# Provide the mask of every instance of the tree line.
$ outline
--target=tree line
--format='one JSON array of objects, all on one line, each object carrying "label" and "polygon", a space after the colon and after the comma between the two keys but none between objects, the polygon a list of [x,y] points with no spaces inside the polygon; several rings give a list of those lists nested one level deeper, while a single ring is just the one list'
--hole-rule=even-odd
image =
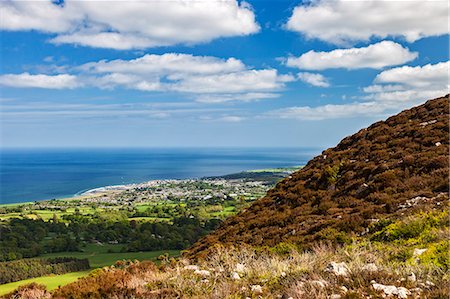
[{"label": "tree line", "polygon": [[25,259],[0,263],[0,284],[3,284],[46,275],[53,274],[63,274],[71,272],[81,271],[90,269],[88,259],[82,259],[63,257],[65,258],[39,259]]}]

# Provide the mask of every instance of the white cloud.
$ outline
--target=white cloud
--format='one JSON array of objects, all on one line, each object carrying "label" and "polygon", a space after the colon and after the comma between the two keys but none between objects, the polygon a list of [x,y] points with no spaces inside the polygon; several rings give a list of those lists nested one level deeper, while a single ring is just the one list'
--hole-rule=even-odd
[{"label": "white cloud", "polygon": [[255,20],[255,16],[249,4],[232,0],[204,1],[167,0],[149,1],[91,1],[65,0],[63,5],[58,5],[49,0],[31,1],[13,1],[7,0],[0,2],[2,13],[0,24],[0,29],[13,31],[36,30],[57,35],[51,41],[58,44],[67,43],[93,47],[120,49],[146,48],[182,44],[193,44],[207,42],[216,38],[249,35],[259,31],[259,26]]},{"label": "white cloud", "polygon": [[246,101],[264,98],[273,97],[273,92],[280,90],[285,87],[285,83],[295,80],[292,75],[281,75],[274,69],[250,69],[243,63],[235,58],[223,59],[207,56],[196,56],[185,54],[168,53],[161,55],[147,55],[133,60],[117,60],[88,63],[76,68],[90,77],[86,80],[92,85],[102,88],[113,88],[117,86],[147,91],[170,91],[196,95],[209,94],[208,98],[199,96],[200,101],[209,103],[236,100]]},{"label": "white cloud", "polygon": [[0,75],[0,85],[19,88],[34,88],[57,89],[72,89],[80,86],[81,85],[78,81],[76,76],[66,74],[54,75],[46,75],[40,74],[36,75],[32,75],[28,73],[22,73],[20,74],[10,74]]},{"label": "white cloud", "polygon": [[260,100],[265,99],[270,99],[279,97],[279,94],[273,93],[247,93],[243,94],[204,94],[196,96],[195,101],[201,103],[220,103],[236,101],[247,102]]},{"label": "white cloud", "polygon": [[180,77],[181,80],[173,85],[173,89],[180,92],[195,93],[221,93],[225,92],[229,93],[258,92],[267,92],[279,90],[283,88],[286,82],[290,82],[295,80],[294,77],[287,75],[279,75],[276,69],[264,69],[262,70],[248,70],[237,72],[204,76],[192,76]]},{"label": "white cloud", "polygon": [[[230,115],[225,113],[233,113],[234,109],[222,108],[201,108],[198,104],[192,103],[187,106],[185,102],[138,103],[106,104],[105,103],[95,104],[89,102],[78,104],[47,102],[28,102],[24,104],[11,103],[5,102],[2,106],[2,121],[15,122],[24,120],[28,121],[59,118],[66,120],[71,118],[78,119],[94,119],[103,120],[107,119],[116,120],[119,118],[148,119],[147,120],[155,119],[159,120],[164,118],[175,117],[179,119],[191,120],[193,116],[200,117],[207,115],[212,118],[220,119],[225,115]],[[229,121],[233,121],[230,117]]]},{"label": "white cloud", "polygon": [[368,102],[360,103],[356,102],[349,104],[331,104],[315,107],[304,106],[302,107],[291,107],[272,111],[269,115],[285,119],[314,120],[334,119],[367,116],[373,116],[377,114],[381,114],[386,108],[375,102]]},{"label": "white cloud", "polygon": [[50,1],[45,0],[37,1],[16,1],[6,0],[0,2],[0,9],[2,12],[0,20],[0,29],[11,31],[18,31],[35,30],[50,33],[60,33],[72,30],[76,24],[76,21],[82,17],[79,13],[71,12],[73,13],[67,13],[67,9],[62,6],[54,4]]},{"label": "white cloud", "polygon": [[132,73],[142,75],[152,75],[156,74],[160,75],[189,74],[214,74],[224,72],[232,72],[244,70],[247,67],[239,60],[234,58],[224,59],[208,56],[195,56],[190,54],[168,53],[159,55],[148,54],[136,59],[126,60],[121,59],[109,61],[102,61],[85,64],[79,67],[80,70],[101,73]]},{"label": "white cloud", "polygon": [[296,7],[286,25],[286,29],[304,34],[307,38],[316,38],[336,44],[346,44],[358,41],[368,41],[371,37],[385,38],[390,36],[403,37],[409,42],[413,42],[424,37],[448,34],[448,1],[384,1],[374,0],[358,1],[336,0],[316,0]]},{"label": "white cloud", "polygon": [[373,93],[389,91],[399,91],[404,89],[405,88],[401,85],[382,85],[374,84],[376,85],[372,85],[363,88],[363,91],[367,93]]},{"label": "white cloud", "polygon": [[388,66],[399,65],[413,60],[418,57],[418,52],[410,52],[409,49],[403,47],[399,44],[391,41],[384,41],[370,45],[366,47],[345,49],[338,49],[328,52],[320,52],[310,51],[298,57],[289,57],[285,63],[291,67],[296,67],[300,69],[315,70],[320,70],[336,68],[356,69],[363,68],[370,68],[379,69]]},{"label": "white cloud", "polygon": [[[195,56],[187,54],[167,53],[160,55],[145,55],[139,58],[128,60],[121,59],[108,61],[104,60],[85,64],[69,69],[68,74],[55,76],[43,75],[26,75],[43,80],[54,77],[67,80],[71,78],[73,84],[48,84],[47,88],[73,88],[79,86],[89,86],[104,89],[124,88],[152,92],[175,92],[184,94],[198,102],[209,103],[218,103],[230,101],[250,101],[262,99],[274,98],[278,96],[277,92],[285,88],[286,83],[296,80],[292,75],[279,74],[276,69],[252,69],[236,58],[223,59],[209,56]],[[21,87],[35,87],[30,83],[19,83],[24,80],[15,80],[15,75],[4,75],[5,78],[12,77],[9,81],[4,80],[3,85],[12,86],[17,85]]]},{"label": "white cloud", "polygon": [[374,93],[362,98],[369,100],[375,100],[380,103],[386,103],[387,107],[392,108],[398,108],[405,109],[413,105],[419,104],[427,100],[443,96],[449,93],[449,89],[447,87],[446,89],[426,90],[414,90],[414,89],[398,91],[386,92]]},{"label": "white cloud", "polygon": [[218,119],[219,121],[230,122],[240,122],[244,120],[246,118],[244,118],[240,116],[224,116]]},{"label": "white cloud", "polygon": [[358,102],[342,104],[331,104],[314,107],[306,106],[294,107],[290,107],[273,111],[267,115],[274,117],[290,119],[309,120],[316,120],[346,118],[359,117],[384,117],[385,115],[395,113],[412,106],[420,104],[427,100],[448,94],[450,90],[449,81],[449,77],[450,61],[413,67],[409,66],[398,67],[381,72],[375,79],[374,84],[362,89],[367,94],[360,97]]},{"label": "white cloud", "polygon": [[449,79],[450,61],[433,64],[429,64],[422,66],[404,66],[386,70],[378,74],[374,81],[377,84],[366,87],[362,90],[368,94],[365,98],[370,100],[374,99],[378,101],[406,102],[417,101],[441,96],[449,93]]},{"label": "white cloud", "polygon": [[298,74],[298,78],[302,81],[313,86],[322,87],[329,87],[330,85],[327,79],[323,75],[319,74],[312,73],[306,72],[302,72]]},{"label": "white cloud", "polygon": [[404,66],[386,70],[377,75],[375,79],[375,83],[394,83],[407,85],[422,88],[426,88],[438,86],[445,86],[449,84],[449,79],[450,61],[442,62],[435,64],[429,64],[422,66],[417,66],[413,67],[409,66]]}]

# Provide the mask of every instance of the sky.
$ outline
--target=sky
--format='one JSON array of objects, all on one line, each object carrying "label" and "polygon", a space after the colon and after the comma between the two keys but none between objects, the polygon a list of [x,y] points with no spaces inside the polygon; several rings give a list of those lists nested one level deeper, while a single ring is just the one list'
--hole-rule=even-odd
[{"label": "sky", "polygon": [[4,148],[27,147],[330,147],[345,137],[372,123],[433,98],[446,95],[449,89],[449,5],[447,1],[348,1],[336,0],[290,1],[234,0],[190,1],[186,0],[112,1],[85,1],[75,0],[47,1],[18,1],[2,0],[0,4],[1,59],[0,64],[0,146]]}]

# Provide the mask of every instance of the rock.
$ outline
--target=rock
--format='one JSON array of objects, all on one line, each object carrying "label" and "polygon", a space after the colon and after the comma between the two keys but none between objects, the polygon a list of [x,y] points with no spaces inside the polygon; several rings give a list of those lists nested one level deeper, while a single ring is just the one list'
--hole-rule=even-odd
[{"label": "rock", "polygon": [[232,272],[231,274],[231,278],[234,280],[239,280],[241,279],[239,274],[236,272]]},{"label": "rock", "polygon": [[407,288],[403,287],[398,287],[397,290],[397,296],[400,298],[408,298],[408,295],[411,295],[411,293]]},{"label": "rock", "polygon": [[333,294],[328,298],[333,299],[341,299],[341,295],[339,294]]},{"label": "rock", "polygon": [[391,285],[384,285],[376,283],[372,285],[375,290],[379,291],[383,291],[383,293],[387,296],[396,296],[399,298],[404,299],[408,298],[408,295],[411,295],[411,292],[407,289],[403,287],[398,287]]},{"label": "rock", "polygon": [[237,263],[235,267],[235,271],[239,273],[241,273],[245,272],[246,268],[244,264],[238,263]]},{"label": "rock", "polygon": [[282,273],[281,271],[281,276],[284,277],[288,276],[287,275],[284,271]]},{"label": "rock", "polygon": [[256,294],[261,294],[263,293],[262,288],[260,285],[252,285],[251,287],[251,291]]},{"label": "rock", "polygon": [[412,198],[407,200],[404,204],[400,204],[399,207],[402,208],[408,208],[413,207],[421,203],[429,202],[430,198],[419,196],[416,197]]},{"label": "rock", "polygon": [[347,293],[348,292],[348,288],[344,286],[341,286],[340,289],[343,293]]},{"label": "rock", "polygon": [[199,267],[196,265],[188,265],[183,268],[186,270],[190,270],[194,271],[199,270]]},{"label": "rock", "polygon": [[421,249],[417,248],[415,248],[413,252],[413,256],[416,257],[417,257],[423,254],[423,253],[427,251],[427,249],[425,248]]},{"label": "rock", "polygon": [[411,274],[407,276],[407,281],[412,282],[416,282],[416,275],[413,273],[411,273]]},{"label": "rock", "polygon": [[201,276],[205,277],[210,276],[210,271],[206,270],[195,270],[194,273]]},{"label": "rock", "polygon": [[436,141],[435,146],[437,146],[437,147],[442,145],[441,142],[437,142]]},{"label": "rock", "polygon": [[364,265],[362,268],[363,271],[372,272],[376,272],[378,271],[378,267],[373,263],[369,263],[369,264]]},{"label": "rock", "polygon": [[326,270],[328,272],[330,272],[336,275],[337,276],[348,276],[350,271],[347,265],[343,262],[341,263],[331,262],[331,263],[327,265]]},{"label": "rock", "polygon": [[437,120],[431,120],[429,121],[423,122],[419,124],[420,126],[424,127],[430,124],[433,124],[437,122]]}]

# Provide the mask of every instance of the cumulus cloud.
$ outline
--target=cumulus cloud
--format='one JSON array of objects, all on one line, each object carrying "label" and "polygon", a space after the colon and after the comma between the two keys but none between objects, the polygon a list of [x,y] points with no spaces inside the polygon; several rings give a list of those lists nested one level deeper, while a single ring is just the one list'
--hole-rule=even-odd
[{"label": "cumulus cloud", "polygon": [[290,82],[295,80],[294,76],[286,75],[279,75],[276,69],[265,69],[261,70],[249,70],[231,73],[209,75],[207,76],[191,76],[179,77],[181,80],[173,85],[173,89],[180,92],[197,93],[219,93],[224,92],[233,93],[274,91],[282,89],[286,82]]},{"label": "cumulus cloud", "polygon": [[442,62],[435,64],[429,64],[422,66],[404,66],[386,70],[377,75],[375,79],[375,83],[391,83],[402,84],[412,86],[419,88],[427,88],[439,86],[445,86],[450,83],[448,82],[449,77],[450,61]]},{"label": "cumulus cloud", "polygon": [[363,91],[366,95],[361,96],[358,101],[352,103],[323,105],[315,107],[306,106],[294,107],[290,107],[273,111],[267,115],[274,117],[290,119],[309,120],[318,120],[343,118],[384,116],[389,113],[394,113],[407,108],[413,105],[417,105],[427,100],[445,95],[449,93],[449,77],[450,61],[434,64],[429,64],[422,66],[408,66],[398,67],[386,70],[377,75],[374,81],[375,84],[363,88]]},{"label": "cumulus cloud", "polygon": [[[48,81],[52,78],[57,78],[61,81],[65,79],[64,84],[48,83],[46,88],[72,88],[80,86],[87,86],[105,89],[124,88],[152,92],[176,92],[184,94],[198,102],[209,103],[218,103],[232,101],[249,101],[273,98],[279,96],[277,92],[285,88],[286,83],[296,80],[292,75],[279,74],[276,69],[252,69],[236,58],[223,59],[209,56],[196,56],[188,54],[167,53],[160,55],[145,55],[136,59],[124,60],[120,59],[108,61],[104,60],[96,62],[87,63],[70,69],[69,74],[65,74],[52,76],[48,75],[26,75],[32,78]],[[33,80],[17,80],[19,75],[3,75],[4,79],[0,83],[7,86],[30,87],[37,87]]]},{"label": "cumulus cloud", "polygon": [[367,93],[366,99],[375,99],[379,101],[391,101],[395,102],[402,101],[414,101],[441,96],[449,93],[449,77],[450,61],[433,64],[429,64],[422,66],[404,66],[386,70],[377,75],[374,81],[376,84],[364,88],[363,91]]},{"label": "cumulus cloud", "polygon": [[298,78],[302,81],[313,86],[320,87],[329,87],[330,85],[327,79],[323,75],[319,74],[312,73],[306,72],[302,72],[298,74]]},{"label": "cumulus cloud", "polygon": [[399,44],[391,41],[383,41],[381,42],[360,48],[338,49],[328,52],[320,52],[310,51],[298,57],[289,57],[286,62],[288,66],[301,69],[314,70],[320,70],[338,68],[354,69],[369,68],[379,69],[388,66],[399,65],[413,60],[418,57],[418,52],[410,52],[409,49],[403,47]]},{"label": "cumulus cloud", "polygon": [[91,1],[65,0],[63,4],[55,4],[52,0],[29,1],[15,1],[7,0],[0,2],[2,17],[0,24],[1,30],[17,31],[36,30],[56,35],[51,41],[58,44],[65,43],[74,44],[92,47],[116,49],[120,50],[174,45],[179,44],[193,44],[206,42],[221,37],[241,36],[256,33],[260,29],[252,9],[248,3],[234,0],[202,1],[169,0],[153,1]]},{"label": "cumulus cloud", "polygon": [[119,59],[110,61],[103,60],[103,61],[88,63],[79,67],[80,70],[101,73],[132,73],[142,75],[162,74],[166,75],[171,74],[212,74],[224,72],[234,72],[246,69],[245,63],[235,58],[224,59],[208,56],[195,56],[190,54],[168,53],[160,55],[148,54],[136,59],[128,60]]},{"label": "cumulus cloud", "polygon": [[235,58],[223,59],[207,56],[195,56],[187,54],[168,53],[161,55],[148,55],[132,60],[122,60],[102,61],[81,65],[78,69],[83,71],[89,78],[90,84],[103,88],[113,88],[117,86],[148,91],[170,91],[196,95],[209,94],[209,97],[200,97],[201,102],[221,102],[240,99],[245,101],[264,98],[268,98],[267,93],[273,98],[273,92],[280,90],[285,87],[285,83],[295,80],[293,76],[280,74],[274,69],[250,69],[243,63]]},{"label": "cumulus cloud", "polygon": [[347,44],[359,41],[367,41],[374,37],[380,38],[393,37],[402,37],[410,43],[425,37],[448,34],[448,1],[382,1],[376,0],[358,1],[336,0],[318,0],[305,3],[295,8],[286,25],[287,30],[298,32],[309,38],[315,38],[336,44]]},{"label": "cumulus cloud", "polygon": [[33,88],[56,89],[72,89],[81,86],[81,84],[74,75],[63,74],[55,75],[48,75],[40,74],[34,75],[27,73],[22,73],[20,74],[10,74],[0,75],[0,85],[18,88]]}]

